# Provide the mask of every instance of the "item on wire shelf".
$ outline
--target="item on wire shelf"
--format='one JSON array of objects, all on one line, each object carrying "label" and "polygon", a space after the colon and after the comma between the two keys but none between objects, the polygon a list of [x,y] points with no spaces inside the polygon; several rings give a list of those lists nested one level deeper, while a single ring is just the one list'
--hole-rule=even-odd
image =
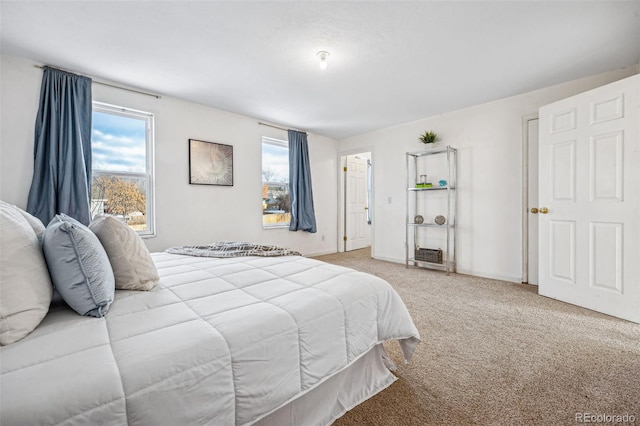
[{"label": "item on wire shelf", "polygon": [[415,260],[418,261],[434,263],[442,264],[443,262],[442,249],[429,249],[417,247],[415,249]]},{"label": "item on wire shelf", "polygon": [[438,182],[439,184],[439,186],[447,186],[447,181],[443,179]]},{"label": "item on wire shelf", "polygon": [[424,221],[424,219],[422,215],[416,215],[414,218],[414,223],[417,224],[422,224]]},{"label": "item on wire shelf", "polygon": [[431,183],[416,183],[416,188],[429,188],[433,187],[433,184]]},{"label": "item on wire shelf", "polygon": [[441,225],[443,225],[446,221],[445,217],[441,215],[437,215],[434,220],[436,224]]}]

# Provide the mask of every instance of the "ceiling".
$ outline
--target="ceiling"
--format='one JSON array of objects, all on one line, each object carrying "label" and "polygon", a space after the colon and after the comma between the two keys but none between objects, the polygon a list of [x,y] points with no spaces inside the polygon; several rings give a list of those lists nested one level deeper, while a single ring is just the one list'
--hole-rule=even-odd
[{"label": "ceiling", "polygon": [[[640,61],[640,1],[337,1],[323,2],[289,1],[0,1],[1,52],[137,88],[200,103],[228,111],[338,139],[404,123],[633,64]],[[328,69],[321,71],[316,53],[322,49],[330,52]]]}]

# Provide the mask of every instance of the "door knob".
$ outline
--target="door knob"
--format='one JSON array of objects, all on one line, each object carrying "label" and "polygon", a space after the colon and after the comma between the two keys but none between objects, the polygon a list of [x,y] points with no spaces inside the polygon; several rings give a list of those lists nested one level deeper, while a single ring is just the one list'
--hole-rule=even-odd
[{"label": "door knob", "polygon": [[537,209],[539,208],[534,208],[536,207],[530,209],[531,213],[536,214],[537,214],[539,210]]},{"label": "door knob", "polygon": [[542,207],[540,210],[541,215],[542,214],[546,214],[548,213],[548,209],[546,207]]}]

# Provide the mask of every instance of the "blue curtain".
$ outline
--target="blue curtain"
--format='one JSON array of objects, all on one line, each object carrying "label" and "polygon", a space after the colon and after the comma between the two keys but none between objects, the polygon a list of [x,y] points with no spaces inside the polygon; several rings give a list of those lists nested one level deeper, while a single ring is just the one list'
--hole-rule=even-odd
[{"label": "blue curtain", "polygon": [[292,130],[288,130],[289,154],[289,178],[291,205],[291,213],[290,230],[293,231],[301,230],[313,233],[317,232],[313,200],[310,166],[308,151],[307,137],[306,133]]},{"label": "blue curtain", "polygon": [[40,103],[35,125],[34,158],[34,171],[26,210],[37,217],[46,225],[57,213],[64,213],[87,225],[91,221],[90,208],[91,159],[91,126],[92,112],[91,79],[48,67],[44,68],[40,97]]}]

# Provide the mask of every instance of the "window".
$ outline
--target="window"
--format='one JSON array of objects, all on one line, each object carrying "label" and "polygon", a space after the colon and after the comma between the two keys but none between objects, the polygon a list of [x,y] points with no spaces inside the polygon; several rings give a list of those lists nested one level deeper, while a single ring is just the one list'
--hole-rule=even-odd
[{"label": "window", "polygon": [[262,196],[263,228],[289,227],[291,215],[291,206],[289,190],[289,155],[288,142],[266,137],[262,137]]},{"label": "window", "polygon": [[92,217],[103,214],[114,216],[142,235],[154,235],[153,172],[153,114],[121,107],[94,102],[92,120],[92,170],[91,209]]}]

